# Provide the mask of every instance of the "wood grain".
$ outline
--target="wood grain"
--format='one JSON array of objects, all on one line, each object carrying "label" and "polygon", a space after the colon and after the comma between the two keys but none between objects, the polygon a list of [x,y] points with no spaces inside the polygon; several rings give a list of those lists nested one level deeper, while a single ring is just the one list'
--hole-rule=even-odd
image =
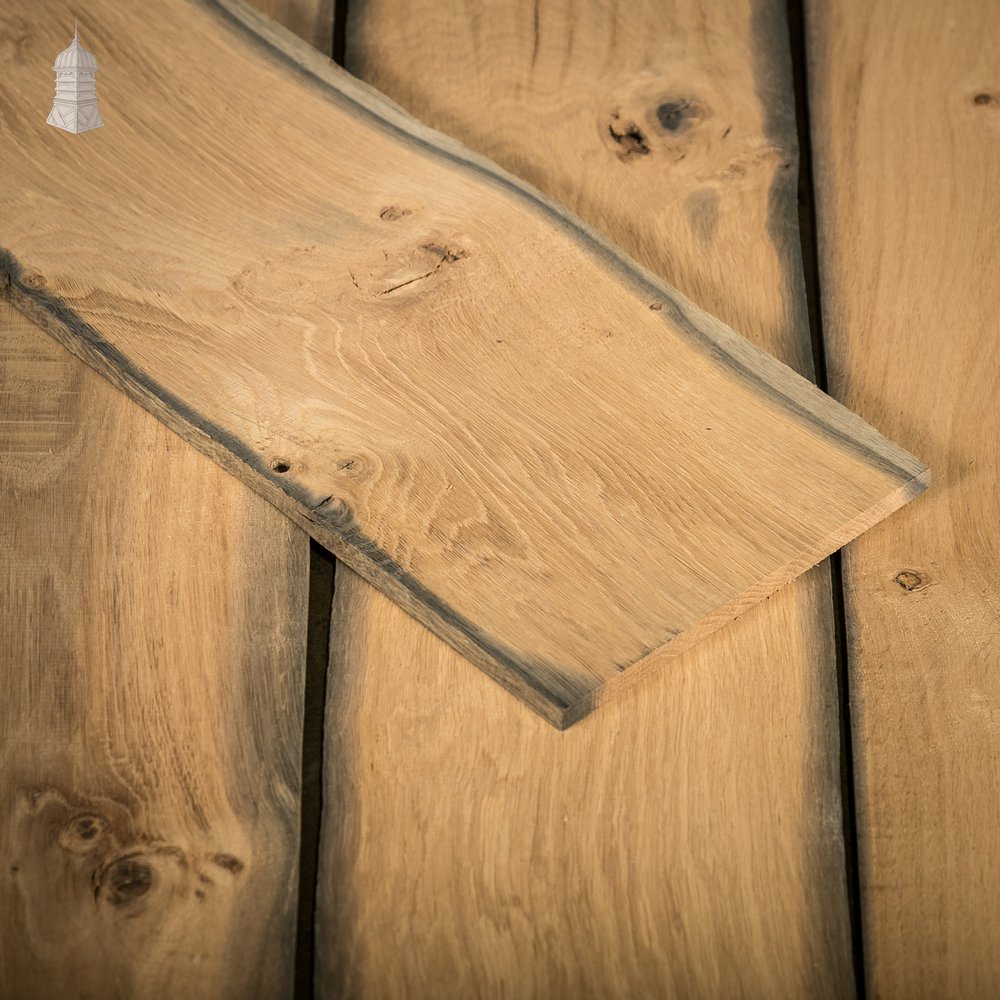
[{"label": "wood grain", "polygon": [[[556,725],[566,726],[591,710],[630,668],[664,645],[678,654],[906,502],[926,485],[926,469],[801,378],[630,262],[579,222],[493,165],[428,130],[249,9],[172,0],[140,12],[105,0],[89,2],[95,49],[109,76],[136,82],[108,96],[107,111],[120,125],[71,146],[26,116],[37,84],[28,51],[56,44],[56,0],[33,6],[27,43],[1,66],[10,83],[2,99],[16,139],[0,153],[9,182],[1,196],[8,293],[20,307],[202,449],[255,487],[322,542]],[[238,116],[220,91],[254,106],[253,117]]]},{"label": "wood grain", "polygon": [[[844,997],[853,992],[840,822],[835,677],[817,677],[821,665],[830,666],[829,621],[820,612],[828,578],[811,575],[797,602],[774,599],[740,619],[737,645],[718,634],[564,733],[552,730],[343,564],[338,564],[327,724],[326,786],[316,942],[320,997],[706,997],[733,996]],[[780,671],[784,681],[748,669]]]},{"label": "wood grain", "polygon": [[0,826],[0,995],[8,997],[277,997],[291,995],[298,851],[298,803],[308,556],[307,539],[271,506],[226,475],[4,303],[0,302],[0,485],[5,507],[0,523],[0,733],[0,790],[4,804]]},{"label": "wood grain", "polygon": [[[547,728],[345,566],[338,566],[327,726],[325,818],[317,934],[320,994],[326,997],[845,997],[854,993],[840,801],[836,666],[828,566],[809,572],[565,733]],[[806,374],[812,368],[797,240],[794,168],[797,156],[783,6],[768,2],[605,4],[416,2],[402,25],[391,3],[369,0],[351,7],[346,63],[415,113],[517,169],[714,312]],[[673,140],[649,127],[651,153],[622,160],[596,127],[628,79],[640,79],[651,104],[629,112],[641,122],[673,93],[709,109]],[[716,225],[692,224],[683,204],[717,204]],[[536,12],[544,31],[535,47]]]},{"label": "wood grain", "polygon": [[997,782],[1000,711],[1000,588],[997,584],[1000,419],[997,357],[1000,305],[997,157],[1000,152],[1000,76],[991,40],[1000,34],[1000,7],[973,2],[870,5],[841,0],[809,6],[809,61],[825,328],[831,390],[877,426],[927,457],[935,467],[936,489],[904,514],[848,548],[844,557],[858,801],[864,943],[870,995],[880,997],[991,997],[1000,995],[1000,868],[1000,793]]}]

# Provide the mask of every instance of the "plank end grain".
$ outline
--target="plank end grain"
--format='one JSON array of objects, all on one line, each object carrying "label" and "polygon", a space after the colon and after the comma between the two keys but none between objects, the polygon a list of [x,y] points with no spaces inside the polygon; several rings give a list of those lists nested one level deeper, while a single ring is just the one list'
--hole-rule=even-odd
[{"label": "plank end grain", "polygon": [[[2,196],[5,291],[19,308],[230,472],[243,479],[327,547],[554,724],[656,649],[703,634],[829,553],[830,545],[867,526],[913,467],[858,418],[629,260],[581,221],[490,162],[423,126],[282,29],[235,1],[193,5],[170,0],[145,17],[104,0],[87,0],[107,71],[126,81],[142,71],[144,86],[109,94],[107,108],[121,123],[69,148],[17,120],[16,138],[0,155],[16,180]],[[234,86],[257,102],[254,124],[234,126],[217,88]],[[297,151],[266,172],[252,167],[279,130]],[[32,43],[54,38],[55,0],[39,3]],[[33,83],[17,59],[6,64],[15,104]],[[173,85],[179,75],[204,99],[195,119]],[[38,203],[24,191],[48,191],[52,214],[41,224]],[[60,171],[69,155],[76,186],[64,190]],[[163,143],[183,135],[180,158]]]}]

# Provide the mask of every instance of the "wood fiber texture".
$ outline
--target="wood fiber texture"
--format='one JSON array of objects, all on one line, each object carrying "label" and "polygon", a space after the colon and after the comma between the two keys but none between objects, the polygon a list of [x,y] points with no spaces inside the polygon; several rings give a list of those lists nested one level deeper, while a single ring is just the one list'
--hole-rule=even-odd
[{"label": "wood fiber texture", "polygon": [[298,806],[308,555],[307,538],[267,503],[225,474],[30,323],[8,303],[0,301],[0,552],[0,792],[4,805],[0,822],[0,995],[7,997],[278,997],[291,995],[297,884]]},{"label": "wood fiber texture", "polygon": [[996,568],[1000,560],[1000,368],[996,362],[1000,340],[1000,197],[996,182],[1000,140],[1000,78],[995,41],[1000,34],[1000,6],[969,1],[879,4],[841,0],[810,3],[808,45],[824,315],[831,393],[933,463],[937,485],[922,501],[845,550],[844,567],[856,773],[864,951],[870,997],[988,998],[1000,995],[1000,784],[1000,596]]},{"label": "wood fiber texture", "polygon": [[62,43],[59,3],[43,0],[26,13],[2,15],[25,41],[4,51],[1,113],[14,140],[1,148],[0,235],[6,293],[21,309],[233,473],[241,476],[337,554],[556,725],[565,726],[590,711],[630,667],[665,645],[676,654],[733,618],[914,496],[926,484],[926,468],[803,380],[624,258],[572,218],[484,160],[424,128],[242,5],[171,0],[141,8],[94,0],[80,7],[107,84],[100,92],[106,127],[80,143],[36,126],[32,109],[48,100],[35,63]]},{"label": "wood fiber texture", "polygon": [[[854,993],[840,795],[837,671],[828,566],[815,568],[564,733],[552,731],[342,563],[337,574],[327,727],[326,783],[317,929],[318,985],[322,997],[575,997],[846,997]],[[812,373],[796,218],[796,145],[784,6],[778,2],[554,3],[469,4],[419,0],[402,20],[393,2],[351,4],[346,66],[424,119],[524,175],[716,315],[805,374]],[[642,125],[650,153],[624,157],[604,135],[612,112]],[[668,102],[700,109],[677,133],[655,127],[657,109]],[[620,92],[638,77],[642,100],[624,105]]]}]

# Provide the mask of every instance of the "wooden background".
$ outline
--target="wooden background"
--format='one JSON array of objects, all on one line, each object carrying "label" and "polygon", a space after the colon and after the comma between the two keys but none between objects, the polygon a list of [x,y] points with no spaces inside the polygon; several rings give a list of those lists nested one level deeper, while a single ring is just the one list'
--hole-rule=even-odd
[{"label": "wooden background", "polygon": [[[318,994],[329,997],[801,996],[988,997],[1000,994],[997,755],[1000,651],[997,514],[997,234],[994,171],[1000,139],[1000,74],[985,42],[1000,30],[998,11],[976,1],[889,3],[876,16],[862,0],[807,3],[805,55],[816,231],[800,243],[794,91],[785,6],[768,0],[623,4],[410,2],[405,18],[386,0],[354,0],[338,20],[329,1],[258,5],[413,112],[539,186],[703,306],[807,375],[826,372],[832,393],[934,468],[933,490],[849,547],[843,558],[844,637],[837,630],[840,589],[824,564],[564,734],[557,733],[345,567],[338,567],[332,607],[322,776],[316,772],[326,566],[299,531],[9,310],[0,313],[0,471],[4,500],[1,734],[0,995],[126,997],[307,995],[313,960]],[[801,249],[820,283],[811,343]],[[662,130],[629,129],[669,102]],[[0,57],[21,52],[7,20]]]}]

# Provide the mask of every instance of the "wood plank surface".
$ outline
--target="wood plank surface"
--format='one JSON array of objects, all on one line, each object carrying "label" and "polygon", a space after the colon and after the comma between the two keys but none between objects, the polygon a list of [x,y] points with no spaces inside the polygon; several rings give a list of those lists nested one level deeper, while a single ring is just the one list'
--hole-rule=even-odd
[{"label": "wood plank surface", "polygon": [[0,995],[13,998],[274,997],[291,996],[299,841],[298,804],[308,557],[308,540],[279,513],[169,431],[12,308],[0,301],[0,596],[0,928]]},{"label": "wood plank surface", "polygon": [[933,465],[937,483],[925,499],[847,549],[844,560],[856,771],[864,944],[870,996],[891,998],[994,997],[1000,995],[1000,787],[1000,587],[997,583],[1000,450],[999,368],[1000,302],[997,164],[1000,151],[1000,82],[995,41],[1000,35],[1000,5],[972,1],[868,4],[856,0],[810,4],[808,42],[824,321],[831,391]]},{"label": "wood plank surface", "polygon": [[255,487],[322,542],[555,724],[564,727],[587,713],[639,663],[663,645],[678,654],[900,506],[925,487],[927,469],[801,378],[619,254],[577,221],[484,160],[425,128],[244,6],[168,0],[149,9],[91,0],[82,7],[109,80],[104,129],[81,140],[37,127],[29,112],[43,92],[31,53],[58,49],[60,3],[44,0],[32,6],[26,41],[4,59],[3,112],[14,138],[0,149],[6,183],[0,195],[7,292],[19,307],[207,453]]},{"label": "wood plank surface", "polygon": [[[362,579],[341,563],[337,574],[327,731],[326,781],[317,946],[321,997],[846,997],[854,993],[840,795],[836,662],[828,566],[816,568],[568,731],[553,733]],[[420,116],[524,174],[705,306],[807,375],[812,368],[796,224],[796,146],[783,6],[770,2],[601,4],[415,2],[402,22],[389,2],[352,3],[346,64]],[[674,137],[644,124],[650,153],[622,159],[599,128],[630,81],[652,103],[628,108],[628,118],[645,123],[669,99],[703,109]],[[689,213],[685,204],[717,207]]]}]

